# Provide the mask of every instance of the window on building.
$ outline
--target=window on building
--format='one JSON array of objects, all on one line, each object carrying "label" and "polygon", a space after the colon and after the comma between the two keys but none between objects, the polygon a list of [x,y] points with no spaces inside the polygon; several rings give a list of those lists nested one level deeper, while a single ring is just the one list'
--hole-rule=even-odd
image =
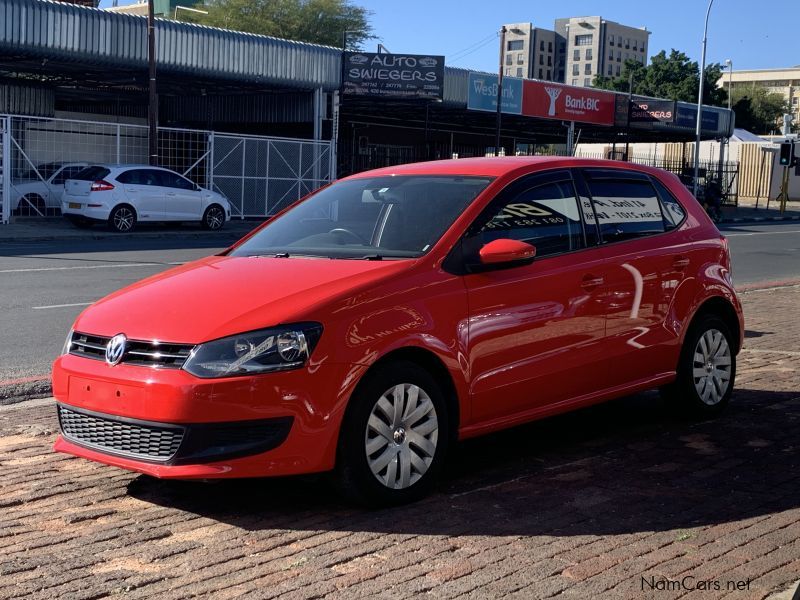
[{"label": "window on building", "polygon": [[507,51],[516,51],[523,50],[524,46],[524,40],[511,40],[507,42]]},{"label": "window on building", "polygon": [[511,65],[513,60],[513,55],[510,54],[506,54],[505,63],[507,65]]},{"label": "window on building", "polygon": [[613,46],[614,44],[614,39],[615,41],[614,35],[609,35],[609,44]]},{"label": "window on building", "polygon": [[584,78],[584,81],[583,86],[586,87],[590,87],[591,85],[591,78]]},{"label": "window on building", "polygon": [[544,51],[545,47],[544,41],[542,40],[540,40],[540,46],[539,44],[540,50],[540,51]]},{"label": "window on building", "polygon": [[625,62],[626,61],[629,59],[629,54],[627,51],[624,55]]},{"label": "window on building", "polygon": [[576,86],[578,85],[578,80],[577,78],[573,78],[571,81],[571,85]]},{"label": "window on building", "polygon": [[638,42],[637,40],[633,40],[632,46],[633,46],[632,50],[637,51],[638,49]]},{"label": "window on building", "polygon": [[592,66],[590,63],[587,63],[586,65],[585,63],[584,74],[591,74],[592,72]]},{"label": "window on building", "polygon": [[524,55],[523,53],[519,53],[517,56],[517,64],[520,65],[524,64]]},{"label": "window on building", "polygon": [[574,39],[574,46],[587,46],[592,45],[593,38],[593,34],[584,34],[582,35],[576,35]]},{"label": "window on building", "polygon": [[575,49],[573,52],[573,60],[576,61],[580,60],[580,51],[579,49]]},{"label": "window on building", "polygon": [[539,65],[544,65],[544,59],[543,55],[540,54],[539,57]]},{"label": "window on building", "polygon": [[619,77],[621,73],[621,69],[619,65],[617,65],[616,68],[616,76]]},{"label": "window on building", "polygon": [[523,69],[519,67],[516,70],[516,76],[519,78],[523,77]]},{"label": "window on building", "polygon": [[631,39],[627,38],[625,40],[625,48],[628,49],[630,48],[630,40]]},{"label": "window on building", "polygon": [[609,61],[613,61],[614,57],[614,53],[612,49],[609,53],[609,58],[608,56]]},{"label": "window on building", "polygon": [[553,44],[552,42],[548,42],[548,52],[552,53],[553,51]]},{"label": "window on building", "polygon": [[586,51],[586,60],[592,60],[592,50],[591,48],[587,48]]},{"label": "window on building", "polygon": [[551,80],[552,79],[551,74],[551,70],[549,69],[547,69],[546,75],[546,79],[549,80]]},{"label": "window on building", "polygon": [[612,76],[613,74],[613,67],[610,65],[609,64],[607,72],[608,76]]},{"label": "window on building", "polygon": [[621,59],[622,53],[619,49],[617,52],[617,56],[616,58],[617,62],[621,62]]},{"label": "window on building", "polygon": [[540,68],[538,70],[538,78],[541,79],[543,78],[543,70],[544,69]]},{"label": "window on building", "polygon": [[507,76],[511,76],[511,73],[512,69],[510,68],[506,68],[505,71],[505,75]]},{"label": "window on building", "polygon": [[579,75],[580,71],[580,68],[578,64],[573,64],[572,74],[575,75]]}]

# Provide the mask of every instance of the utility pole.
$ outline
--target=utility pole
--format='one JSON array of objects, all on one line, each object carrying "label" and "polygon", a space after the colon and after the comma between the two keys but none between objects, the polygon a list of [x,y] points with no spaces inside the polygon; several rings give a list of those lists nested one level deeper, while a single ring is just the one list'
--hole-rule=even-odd
[{"label": "utility pole", "polygon": [[500,42],[499,65],[498,77],[497,96],[496,119],[496,123],[495,156],[499,156],[500,152],[502,112],[502,94],[503,72],[503,63],[506,29],[505,25],[501,28],[500,35]]},{"label": "utility pole", "polygon": [[633,70],[630,71],[629,78],[628,107],[627,114],[626,137],[625,149],[624,156],[624,160],[630,162],[629,155],[630,129],[630,119],[632,102],[633,82]]},{"label": "utility pole", "polygon": [[149,164],[152,166],[158,166],[158,133],[157,129],[158,117],[158,101],[156,83],[155,42],[154,15],[154,0],[148,0],[148,16],[147,23],[148,45],[149,89],[148,114],[149,140]]},{"label": "utility pole", "polygon": [[696,135],[694,157],[694,173],[693,194],[696,198],[698,194],[699,161],[702,119],[702,111],[706,54],[708,22],[713,0],[709,0],[705,18],[704,31],[702,46],[701,62],[699,76],[699,82],[696,125]]}]

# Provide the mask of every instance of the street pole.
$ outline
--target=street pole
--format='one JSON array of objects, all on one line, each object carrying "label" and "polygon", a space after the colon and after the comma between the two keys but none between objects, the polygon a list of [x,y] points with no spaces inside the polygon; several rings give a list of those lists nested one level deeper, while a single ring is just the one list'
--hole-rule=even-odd
[{"label": "street pole", "polygon": [[629,162],[629,150],[630,128],[630,115],[632,102],[633,80],[633,71],[631,71],[629,75],[629,82],[628,105],[627,115],[626,136],[626,142],[625,147],[624,160]]},{"label": "street pole", "polygon": [[694,159],[694,173],[693,193],[696,198],[698,194],[699,162],[702,116],[702,109],[704,86],[704,76],[706,55],[708,22],[713,0],[709,0],[705,18],[699,78],[697,111],[696,124],[696,133]]},{"label": "street pole", "polygon": [[733,63],[731,59],[726,59],[725,62],[729,70],[729,75],[728,98],[728,108],[729,112],[732,108],[732,79]]},{"label": "street pole", "polygon": [[504,50],[505,42],[506,27],[502,26],[500,33],[500,44],[498,80],[497,93],[496,122],[495,156],[499,156],[500,151],[502,102],[503,65]]},{"label": "street pole", "polygon": [[158,133],[157,129],[158,117],[158,101],[156,83],[155,40],[154,17],[154,0],[148,0],[148,18],[147,22],[148,44],[149,90],[148,110],[149,144],[149,164],[152,166],[158,166]]}]

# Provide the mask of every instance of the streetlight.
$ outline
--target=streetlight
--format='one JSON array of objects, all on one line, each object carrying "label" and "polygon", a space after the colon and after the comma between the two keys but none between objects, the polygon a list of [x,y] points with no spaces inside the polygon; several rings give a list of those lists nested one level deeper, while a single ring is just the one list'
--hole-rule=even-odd
[{"label": "streetlight", "polygon": [[176,5],[174,11],[174,20],[178,20],[178,10],[188,11],[190,12],[199,13],[204,15],[208,15],[209,13],[208,11],[180,5]]},{"label": "streetlight", "polygon": [[696,135],[694,157],[694,174],[693,193],[696,198],[698,194],[699,162],[700,144],[701,136],[702,110],[704,83],[708,22],[713,0],[709,0],[708,6],[705,18],[704,31],[702,44],[701,63],[699,75],[699,82],[696,124]]},{"label": "streetlight", "polygon": [[728,91],[728,110],[731,111],[732,97],[732,81],[733,63],[731,59],[726,59],[725,64],[728,69],[729,80]]}]

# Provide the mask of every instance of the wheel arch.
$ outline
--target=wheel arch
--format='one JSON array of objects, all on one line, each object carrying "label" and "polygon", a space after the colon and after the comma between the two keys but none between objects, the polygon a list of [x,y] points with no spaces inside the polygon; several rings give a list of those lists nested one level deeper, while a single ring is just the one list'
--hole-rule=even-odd
[{"label": "wheel arch", "polygon": [[701,317],[708,315],[712,315],[717,316],[722,319],[729,328],[735,342],[735,354],[741,350],[743,333],[738,314],[730,300],[722,296],[713,296],[703,301],[697,308],[689,321],[684,333],[683,338],[685,339],[686,333]]}]

